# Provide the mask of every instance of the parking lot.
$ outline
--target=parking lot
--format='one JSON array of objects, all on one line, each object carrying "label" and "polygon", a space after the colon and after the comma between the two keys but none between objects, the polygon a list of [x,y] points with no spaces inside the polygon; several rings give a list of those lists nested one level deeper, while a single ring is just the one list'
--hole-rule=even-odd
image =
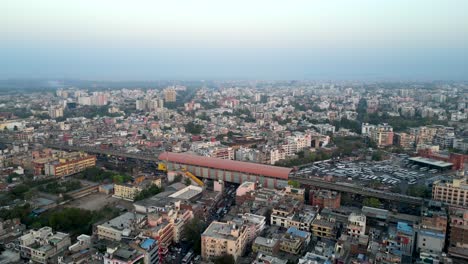
[{"label": "parking lot", "polygon": [[443,178],[452,172],[443,172],[426,167],[422,167],[418,165],[414,165],[409,162],[407,155],[391,155],[390,159],[382,161],[361,161],[357,162],[349,161],[337,161],[317,162],[307,167],[302,168],[296,172],[296,176],[301,177],[308,177],[317,176],[321,177],[332,176],[336,178],[342,178],[341,182],[350,182],[362,186],[376,189],[397,191],[405,194],[410,185],[421,185],[430,186],[433,181]]}]

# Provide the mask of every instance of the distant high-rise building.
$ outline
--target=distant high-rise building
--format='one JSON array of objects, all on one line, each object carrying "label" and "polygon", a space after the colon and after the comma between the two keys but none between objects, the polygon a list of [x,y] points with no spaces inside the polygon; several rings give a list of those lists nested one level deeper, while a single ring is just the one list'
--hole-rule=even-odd
[{"label": "distant high-rise building", "polygon": [[171,88],[169,88],[164,90],[164,100],[167,102],[176,102],[176,96],[177,94],[175,90]]},{"label": "distant high-rise building", "polygon": [[64,111],[63,107],[59,106],[53,106],[55,107],[51,107],[48,112],[50,117],[54,119],[56,118],[63,117],[64,113]]}]

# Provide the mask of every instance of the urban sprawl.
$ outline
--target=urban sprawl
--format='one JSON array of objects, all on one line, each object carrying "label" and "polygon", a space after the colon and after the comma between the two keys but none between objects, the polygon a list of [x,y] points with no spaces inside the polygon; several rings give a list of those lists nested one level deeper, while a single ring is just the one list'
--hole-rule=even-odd
[{"label": "urban sprawl", "polygon": [[111,88],[104,85],[62,85],[56,88],[27,89],[11,87],[0,94],[0,263],[103,263],[108,264],[141,263],[147,264],[170,263],[338,264],[357,263],[468,263],[468,84],[451,82],[410,82],[388,83],[279,81],[219,81],[179,82],[140,88],[129,83],[127,88]]}]

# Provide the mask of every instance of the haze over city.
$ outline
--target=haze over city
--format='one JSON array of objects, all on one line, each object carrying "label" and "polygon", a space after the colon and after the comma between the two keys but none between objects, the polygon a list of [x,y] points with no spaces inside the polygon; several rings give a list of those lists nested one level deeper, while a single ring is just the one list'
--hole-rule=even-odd
[{"label": "haze over city", "polygon": [[0,0],[0,264],[419,264],[468,264],[468,0],[237,0],[133,0]]},{"label": "haze over city", "polygon": [[49,0],[43,1],[14,0],[0,2],[0,79],[21,78],[116,80],[201,79],[307,79],[318,80],[333,79],[344,80],[465,80],[468,73],[468,21],[466,17],[468,1],[456,0],[407,1],[403,0],[387,1],[362,0],[354,1],[307,1],[303,0],[283,1],[212,1],[208,0],[194,1],[109,1],[76,0],[72,1]]}]

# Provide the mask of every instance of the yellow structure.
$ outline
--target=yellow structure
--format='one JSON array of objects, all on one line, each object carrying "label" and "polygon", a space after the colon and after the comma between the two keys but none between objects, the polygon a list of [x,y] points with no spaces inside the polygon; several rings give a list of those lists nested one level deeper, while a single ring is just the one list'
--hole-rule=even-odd
[{"label": "yellow structure", "polygon": [[52,161],[45,164],[44,169],[46,175],[53,176],[62,177],[74,174],[82,171],[87,168],[92,167],[96,165],[96,157],[85,153],[77,152],[71,153],[63,153],[56,159]]},{"label": "yellow structure", "polygon": [[181,168],[182,172],[192,180],[195,181],[198,185],[203,187],[204,185],[203,181],[202,181],[199,179],[185,168]]},{"label": "yellow structure", "polygon": [[128,184],[115,184],[114,187],[114,195],[112,196],[119,198],[130,201],[134,201],[134,200],[138,194],[142,191],[141,187]]},{"label": "yellow structure", "polygon": [[162,163],[158,163],[158,170],[161,171],[167,172],[167,169],[166,164]]}]

